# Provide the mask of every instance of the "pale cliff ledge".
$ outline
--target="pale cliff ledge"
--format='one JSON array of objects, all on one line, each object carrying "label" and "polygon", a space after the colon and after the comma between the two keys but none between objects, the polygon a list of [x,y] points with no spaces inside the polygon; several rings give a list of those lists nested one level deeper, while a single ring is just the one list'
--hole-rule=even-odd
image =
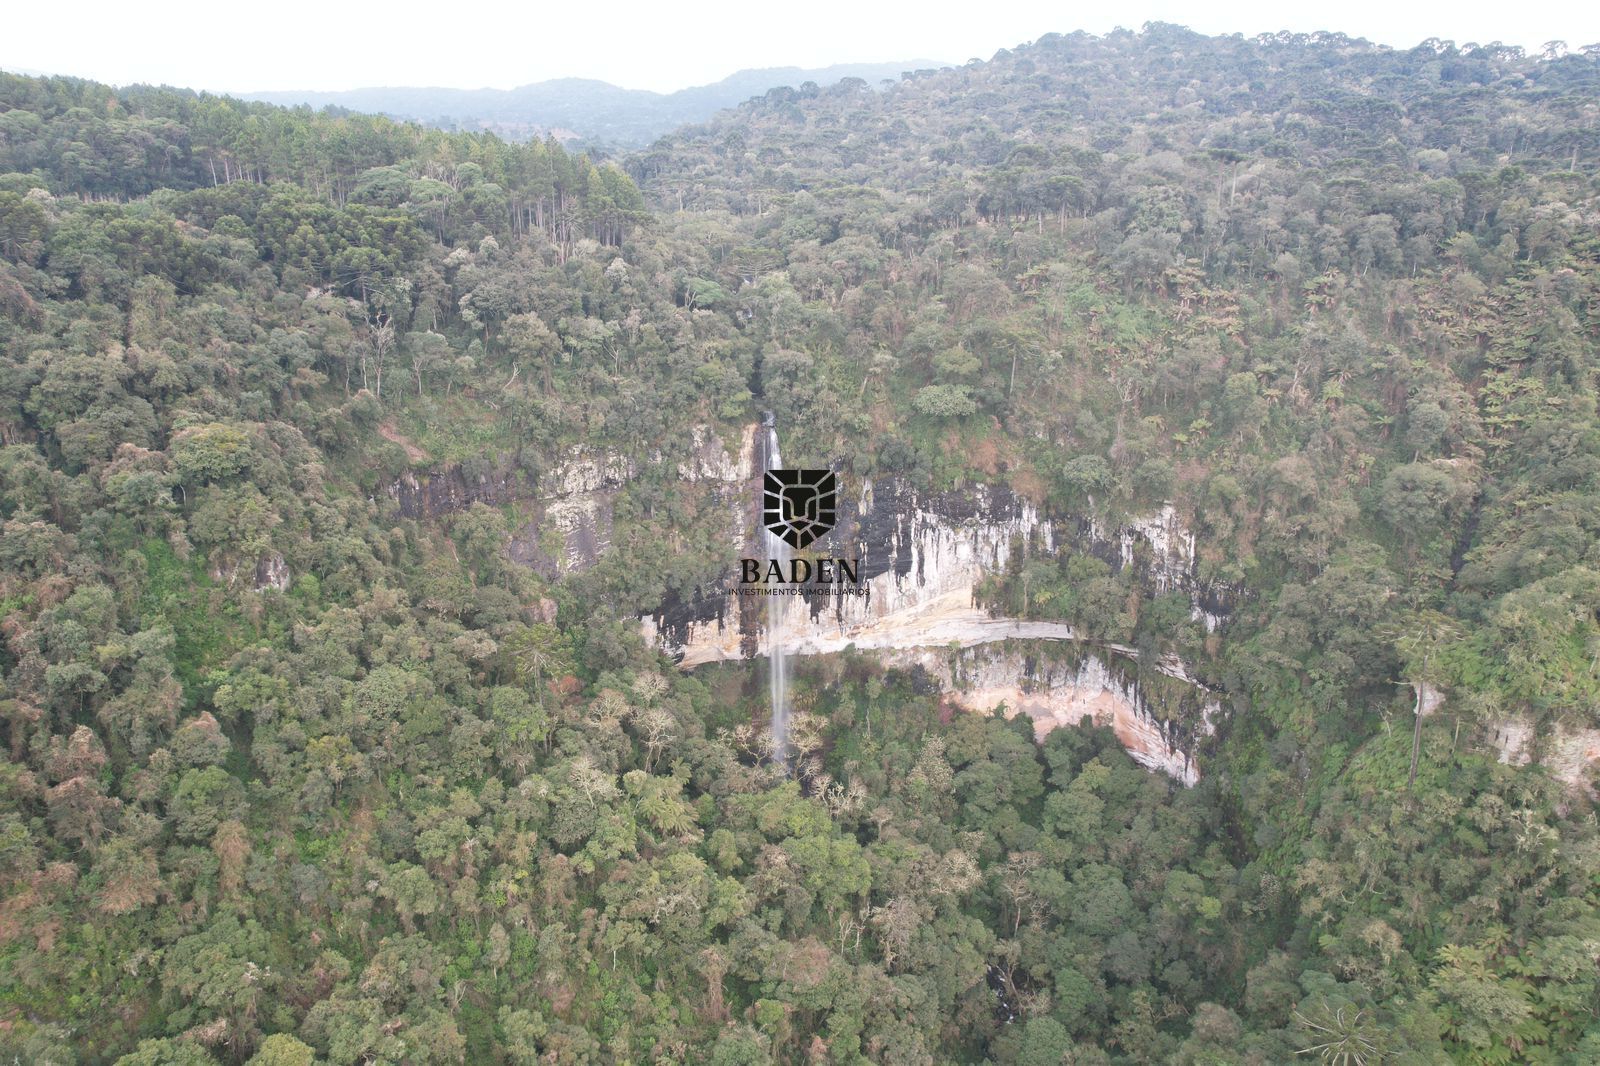
[{"label": "pale cliff ledge", "polygon": [[[1487,742],[1500,763],[1513,766],[1540,765],[1552,777],[1570,787],[1587,789],[1591,794],[1600,794],[1595,775],[1600,763],[1600,729],[1557,727],[1542,735],[1528,717],[1517,716],[1490,723],[1487,728]],[[1447,694],[1433,685],[1412,686],[1417,693],[1418,713],[1427,717],[1437,713],[1447,705]]]},{"label": "pale cliff ledge", "polygon": [[[1180,661],[1164,660],[1153,671],[1185,690],[1176,717],[1161,717],[1135,677],[1135,650],[1116,645],[1088,648],[1066,624],[991,617],[970,602],[970,590],[956,589],[926,604],[911,607],[847,634],[818,632],[815,623],[788,642],[789,654],[813,655],[837,653],[849,649],[879,652],[885,666],[920,667],[940,683],[950,701],[970,711],[987,712],[1003,704],[1009,713],[1031,717],[1039,741],[1057,727],[1076,726],[1086,715],[1097,725],[1110,727],[1137,763],[1192,787],[1201,775],[1191,750],[1198,737],[1210,734],[1221,707],[1215,696],[1192,681]],[[686,648],[679,665],[689,668],[710,662],[744,658],[740,633],[707,625],[703,638]],[[1079,654],[1067,656],[1040,654],[1038,644],[1069,644]],[[643,620],[646,639],[659,644],[651,619]],[[770,652],[763,636],[755,654],[764,657]],[[1126,668],[1118,672],[1107,665],[1108,660]]]},{"label": "pale cliff ledge", "polygon": [[1221,707],[1212,694],[1182,678],[1166,675],[1181,691],[1178,717],[1160,717],[1145,689],[1154,679],[1141,680],[1135,665],[1121,653],[1018,642],[977,646],[953,652],[947,648],[904,648],[885,657],[891,665],[920,667],[941,682],[950,701],[973,712],[988,712],[1003,705],[1009,715],[1025,715],[1032,720],[1037,741],[1056,728],[1075,726],[1087,717],[1096,725],[1111,728],[1132,759],[1147,769],[1161,772],[1189,787],[1195,785],[1201,772],[1189,749],[1199,737],[1210,734]]},{"label": "pale cliff ledge", "polygon": [[1600,728],[1570,729],[1558,728],[1546,736],[1538,736],[1532,723],[1524,718],[1513,718],[1495,724],[1490,731],[1490,741],[1501,763],[1520,766],[1537,762],[1553,777],[1572,787],[1595,791],[1594,771],[1600,763]]},{"label": "pale cliff ledge", "polygon": [[[804,597],[805,609],[790,618],[789,648],[800,655],[826,653],[847,647],[886,648],[955,643],[965,645],[1017,638],[1078,639],[1065,624],[992,617],[977,605],[976,589],[984,576],[1005,571],[1015,552],[1047,556],[1068,548],[1094,554],[1119,571],[1132,569],[1141,583],[1156,592],[1179,591],[1189,594],[1192,615],[1214,631],[1228,612],[1227,593],[1198,579],[1194,539],[1171,506],[1109,534],[1086,518],[1047,518],[1031,503],[1003,487],[981,486],[927,495],[894,478],[876,483],[864,479],[856,491],[841,500],[838,525],[812,549],[818,557],[858,559],[863,595]],[[643,622],[647,638],[687,666],[764,654],[765,597],[738,597],[729,578],[723,585],[703,591],[690,600],[668,602]],[[758,555],[747,515],[728,534],[736,552]]]},{"label": "pale cliff ledge", "polygon": [[[943,675],[952,702],[984,712],[1001,703],[1032,718],[1039,735],[1087,716],[1114,729],[1138,762],[1192,785],[1199,773],[1186,749],[1211,721],[1209,695],[1189,681],[1183,663],[1149,663],[1146,670],[1186,682],[1196,695],[1172,722],[1158,718],[1137,686],[1105,663],[1131,661],[1132,648],[1093,649],[1067,673],[1053,667],[1040,676],[1033,659],[1012,650],[1017,641],[1049,641],[1080,647],[1079,638],[1067,624],[994,617],[976,603],[976,587],[985,575],[1003,571],[1016,551],[1050,554],[1069,548],[1094,554],[1119,572],[1130,567],[1151,590],[1187,592],[1194,616],[1214,630],[1227,615],[1227,590],[1211,589],[1196,577],[1196,540],[1172,505],[1112,529],[1083,516],[1050,517],[1006,487],[981,485],[944,493],[923,493],[897,478],[847,482],[836,529],[814,547],[818,555],[860,559],[866,596],[812,597],[791,614],[787,647],[791,654],[814,655],[857,649],[881,652],[886,662],[925,666],[959,647],[984,663],[983,680]],[[610,548],[614,498],[646,466],[670,463],[680,484],[700,487],[726,507],[728,540],[737,552],[753,556],[758,466],[755,424],[750,424],[732,449],[710,427],[696,426],[670,457],[658,453],[637,461],[576,447],[537,473],[507,463],[481,465],[470,472],[457,465],[405,474],[387,487],[387,495],[404,517],[427,518],[465,509],[474,503],[522,505],[531,518],[510,536],[510,558],[554,579],[588,569]],[[739,597],[726,586],[706,590],[691,602],[670,603],[642,621],[645,638],[686,666],[767,655],[764,597]],[[1006,651],[976,655],[985,646]]]},{"label": "pale cliff ledge", "polygon": [[[1039,737],[1060,725],[1076,725],[1084,716],[1112,728],[1138,763],[1192,786],[1200,775],[1190,750],[1197,737],[1209,732],[1217,704],[1177,660],[1145,664],[1145,676],[1168,679],[1185,692],[1181,699],[1149,699],[1135,680],[1137,652],[1130,648],[1086,645],[1069,624],[993,616],[977,603],[976,589],[986,575],[1003,571],[1017,552],[1052,555],[1066,546],[1095,553],[1116,569],[1132,567],[1146,585],[1158,591],[1189,591],[1194,616],[1216,629],[1226,608],[1196,580],[1196,540],[1171,505],[1109,533],[1089,519],[1048,519],[1030,502],[1002,487],[984,486],[926,495],[893,478],[875,483],[864,479],[841,503],[839,523],[814,549],[818,556],[859,559],[863,595],[805,597],[789,615],[784,647],[790,655],[820,655],[855,650],[877,652],[887,665],[921,666],[942,683],[953,704],[983,712],[1000,704],[1032,718]],[[644,638],[688,668],[714,662],[766,657],[771,651],[765,623],[768,597],[742,595],[724,585],[690,602],[671,604],[641,621]],[[743,554],[757,554],[747,513],[729,534]],[[1065,656],[1041,656],[1021,642],[1053,642]],[[1154,706],[1180,704],[1169,719]]]}]

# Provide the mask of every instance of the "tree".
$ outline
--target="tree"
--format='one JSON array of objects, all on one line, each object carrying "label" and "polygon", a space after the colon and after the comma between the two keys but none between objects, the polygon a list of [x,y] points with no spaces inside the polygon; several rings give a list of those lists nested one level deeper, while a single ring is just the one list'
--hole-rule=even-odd
[{"label": "tree", "polygon": [[246,1066],[312,1066],[315,1061],[314,1049],[297,1039],[286,1034],[279,1033],[266,1037],[256,1054],[247,1062]]},{"label": "tree", "polygon": [[501,646],[509,661],[512,673],[518,683],[532,687],[539,705],[543,706],[543,680],[548,676],[558,676],[571,668],[569,645],[554,625],[542,622],[518,628],[502,642]]},{"label": "tree", "polygon": [[1294,1023],[1301,1036],[1297,1054],[1317,1056],[1317,1061],[1327,1066],[1367,1066],[1384,1061],[1384,1040],[1370,1012],[1346,1003],[1333,1006],[1320,1002],[1302,1011],[1298,1009],[1294,1012]]},{"label": "tree", "polygon": [[501,335],[501,341],[516,364],[524,360],[537,363],[540,369],[543,390],[548,395],[554,392],[553,370],[554,362],[561,350],[560,339],[535,312],[509,316]]},{"label": "tree", "polygon": [[444,371],[448,366],[451,357],[448,339],[435,332],[430,331],[407,334],[405,345],[411,357],[412,370],[418,397],[425,395],[425,380],[428,374]]},{"label": "tree", "polygon": [[422,868],[406,862],[391,864],[378,890],[381,897],[391,901],[406,933],[415,932],[414,920],[417,916],[429,916],[438,909],[441,901],[434,879]]},{"label": "tree", "polygon": [[244,805],[244,792],[239,782],[219,767],[210,766],[186,771],[179,780],[172,802],[173,823],[180,836],[195,841],[210,840],[222,823],[234,818]]},{"label": "tree", "polygon": [[242,922],[230,912],[214,920],[204,931],[178,939],[163,959],[162,986],[175,1009],[175,1016],[189,1025],[217,1021],[235,1057],[253,1042],[256,1020],[264,1002],[269,1002],[280,978],[264,962],[268,952],[267,935],[253,919]]},{"label": "tree", "polygon": [[115,1066],[215,1066],[217,1060],[202,1046],[187,1040],[152,1039],[141,1041],[136,1050],[117,1059]]},{"label": "tree", "polygon": [[534,703],[523,690],[505,686],[497,686],[490,694],[490,715],[496,729],[495,744],[501,758],[520,774],[525,772],[534,760],[536,748],[545,744],[550,734],[550,719],[542,706]]},{"label": "tree", "polygon": [[1021,1050],[1016,1060],[1020,1066],[1053,1066],[1064,1061],[1065,1057],[1072,1049],[1072,1040],[1064,1028],[1052,1018],[1046,1017],[1029,1018],[1023,1029]]},{"label": "tree", "polygon": [[928,385],[918,392],[914,404],[918,411],[933,418],[944,419],[965,417],[978,411],[978,405],[968,394],[966,385]]}]

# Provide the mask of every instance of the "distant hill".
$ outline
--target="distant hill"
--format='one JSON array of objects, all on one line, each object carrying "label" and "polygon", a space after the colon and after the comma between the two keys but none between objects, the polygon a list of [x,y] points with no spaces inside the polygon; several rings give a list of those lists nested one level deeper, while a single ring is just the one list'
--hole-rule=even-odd
[{"label": "distant hill", "polygon": [[717,112],[781,86],[798,87],[809,81],[825,87],[849,78],[860,78],[872,86],[885,79],[898,80],[902,72],[947,66],[936,61],[916,60],[873,64],[840,64],[812,70],[790,67],[741,70],[713,84],[687,88],[669,94],[621,88],[603,81],[578,78],[551,79],[508,90],[469,90],[429,87],[378,87],[336,92],[279,91],[238,94],[244,98],[289,106],[334,107],[411,119],[451,130],[487,129],[516,140],[553,133],[562,139],[630,146],[641,146],[680,125],[704,121]]}]

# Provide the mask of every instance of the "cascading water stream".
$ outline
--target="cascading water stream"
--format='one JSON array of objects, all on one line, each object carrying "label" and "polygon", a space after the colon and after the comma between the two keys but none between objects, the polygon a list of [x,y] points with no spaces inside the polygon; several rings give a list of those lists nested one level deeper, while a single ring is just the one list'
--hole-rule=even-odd
[{"label": "cascading water stream", "polygon": [[[787,699],[786,635],[789,597],[781,594],[768,596],[767,625],[769,671],[769,692],[771,707],[771,731],[774,761],[786,771],[788,764],[789,709]],[[782,463],[774,417],[769,411],[763,415],[762,426],[764,430],[763,471],[782,468]],[[763,527],[762,536],[768,556],[787,570],[789,559],[789,547],[783,539]]]}]

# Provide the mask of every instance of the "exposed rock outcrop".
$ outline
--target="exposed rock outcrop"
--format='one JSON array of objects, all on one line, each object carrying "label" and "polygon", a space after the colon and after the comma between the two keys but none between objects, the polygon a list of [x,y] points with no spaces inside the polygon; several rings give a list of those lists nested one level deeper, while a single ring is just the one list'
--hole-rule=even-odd
[{"label": "exposed rock outcrop", "polygon": [[[1490,723],[1487,728],[1487,742],[1502,764],[1521,766],[1538,763],[1554,778],[1570,786],[1586,788],[1593,793],[1598,791],[1596,773],[1600,765],[1600,729],[1555,726],[1552,731],[1541,734],[1531,719],[1520,715]],[[1414,686],[1419,713],[1425,717],[1433,715],[1447,704],[1447,693],[1432,685],[1425,683]]]},{"label": "exposed rock outcrop", "polygon": [[533,483],[523,472],[510,464],[477,464],[470,470],[460,464],[452,464],[420,474],[408,471],[387,486],[387,494],[397,503],[400,515],[411,519],[436,518],[467,509],[472,503],[481,502],[494,507],[533,495]]},{"label": "exposed rock outcrop", "polygon": [[[986,575],[1002,572],[1017,557],[1070,550],[1091,554],[1155,592],[1188,593],[1194,616],[1214,630],[1227,615],[1232,590],[1210,587],[1197,577],[1195,537],[1172,505],[1113,527],[1086,516],[1049,516],[1005,486],[978,486],[929,494],[900,479],[845,479],[834,530],[808,550],[815,557],[858,560],[859,595],[807,594],[790,614],[786,647],[791,654],[825,654],[853,647],[881,651],[889,662],[926,664],[960,648],[974,653],[963,670],[981,669],[981,684],[966,675],[943,677],[956,702],[985,709],[1000,701],[1033,717],[1039,732],[1088,716],[1112,726],[1141,763],[1192,784],[1199,773],[1187,752],[1196,736],[1208,729],[1211,701],[1176,662],[1145,664],[1145,677],[1164,675],[1188,685],[1189,696],[1151,698],[1135,679],[1131,648],[1098,647],[1065,666],[1019,652],[972,651],[1017,641],[1078,642],[1068,624],[993,616],[977,604],[977,587]],[[530,473],[506,462],[404,475],[388,486],[388,495],[406,518],[436,518],[481,502],[491,506],[515,505],[522,519],[507,545],[511,558],[553,579],[592,567],[610,545],[615,500],[641,466],[620,457],[575,448],[548,469]],[[642,621],[646,638],[686,666],[766,655],[766,597],[739,595],[731,573],[723,582],[666,605]],[[755,538],[759,465],[753,424],[733,450],[704,426],[668,459],[658,452],[639,464],[671,463],[680,483],[709,487],[715,505],[726,509],[728,544],[740,555],[760,557]]]},{"label": "exposed rock outcrop", "polygon": [[1600,729],[1583,729],[1571,731],[1558,731],[1551,739],[1548,750],[1542,761],[1552,775],[1570,785],[1594,788],[1596,767],[1600,764]]},{"label": "exposed rock outcrop", "polygon": [[[1098,725],[1110,727],[1135,761],[1192,787],[1199,779],[1199,769],[1190,752],[1198,737],[1209,734],[1219,708],[1214,696],[1182,679],[1140,672],[1136,664],[1120,653],[1043,643],[1014,642],[1003,645],[983,645],[955,652],[938,648],[913,648],[891,653],[887,660],[897,665],[916,665],[942,682],[950,700],[971,711],[987,712],[1003,704],[1010,714],[1026,714],[1032,721],[1039,740],[1055,728],[1076,725],[1086,716]],[[1167,689],[1155,700],[1148,690],[1154,685]]]},{"label": "exposed rock outcrop", "polygon": [[1500,762],[1512,765],[1526,765],[1537,760],[1555,778],[1569,785],[1594,789],[1596,768],[1600,765],[1600,729],[1575,729],[1557,728],[1547,736],[1539,736],[1529,720],[1519,717],[1501,721],[1490,728],[1490,741],[1497,753]]},{"label": "exposed rock outcrop", "polygon": [[[1229,591],[1202,582],[1197,575],[1197,538],[1170,502],[1154,514],[1132,517],[1112,535],[1091,519],[1087,524],[1091,552],[1100,544],[1116,544],[1119,553],[1113,565],[1118,570],[1129,567],[1137,568],[1151,589],[1158,593],[1177,591],[1189,593],[1191,601],[1191,617],[1203,623],[1208,633],[1217,630],[1228,610]],[[1093,552],[1104,558],[1104,551]]]},{"label": "exposed rock outcrop", "polygon": [[1411,683],[1415,697],[1416,713],[1424,718],[1436,712],[1445,702],[1444,692],[1429,682],[1423,681]]},{"label": "exposed rock outcrop", "polygon": [[245,580],[249,580],[251,589],[258,592],[271,591],[283,592],[288,590],[292,582],[292,574],[283,555],[278,552],[268,552],[252,562],[245,560],[228,559],[212,567],[211,572],[212,579],[232,587]]},{"label": "exposed rock outcrop", "polygon": [[[1046,555],[1068,548],[1098,556],[1117,571],[1133,567],[1138,580],[1154,591],[1188,591],[1194,615],[1214,630],[1229,610],[1229,591],[1205,584],[1197,576],[1193,537],[1171,507],[1108,533],[1089,518],[1048,519],[1032,504],[1004,487],[982,486],[925,496],[896,478],[877,483],[867,481],[840,501],[837,527],[810,550],[814,556],[860,559],[861,595],[808,594],[803,617],[790,619],[789,644],[799,655],[832,652],[853,644],[860,648],[887,648],[956,643],[964,645],[1016,638],[1077,639],[1068,625],[993,617],[977,603],[976,588],[984,575],[1004,571],[1014,552]],[[647,636],[688,666],[763,654],[761,623],[766,604],[763,597],[738,595],[729,582],[684,601],[670,602],[644,622]],[[731,539],[748,554],[755,554],[747,530],[735,530]]]},{"label": "exposed rock outcrop", "polygon": [[[1014,542],[1040,539],[1039,550],[1050,551],[1049,530],[1034,507],[1008,491],[984,488],[923,498],[899,481],[876,487],[868,481],[853,498],[841,499],[836,529],[812,547],[815,556],[859,559],[860,594],[805,596],[805,610],[791,613],[787,645],[799,655],[838,651],[852,644],[866,649],[1003,639],[1009,636],[1071,636],[1064,625],[993,620],[974,603],[975,588],[982,575],[1004,569]],[[738,595],[731,587],[721,587],[696,600],[671,604],[645,621],[646,635],[688,665],[764,654],[762,626],[766,598]],[[755,553],[748,530],[736,532],[742,550]]]},{"label": "exposed rock outcrop", "polygon": [[1531,745],[1534,735],[1533,724],[1524,718],[1508,719],[1493,726],[1490,732],[1490,742],[1496,750],[1500,763],[1512,765],[1526,765],[1532,760]]},{"label": "exposed rock outcrop", "polygon": [[[980,486],[929,495],[893,478],[844,485],[835,529],[808,550],[813,557],[859,560],[858,595],[805,594],[787,621],[785,649],[792,655],[826,654],[853,648],[883,652],[885,661],[905,665],[943,662],[953,649],[977,649],[1019,641],[1079,642],[1079,636],[1065,623],[996,617],[978,604],[977,589],[985,575],[1002,572],[1017,556],[1074,550],[1093,554],[1119,572],[1132,567],[1138,580],[1155,592],[1189,592],[1194,616],[1214,630],[1228,612],[1227,590],[1208,588],[1197,577],[1195,539],[1172,506],[1109,530],[1087,517],[1046,517],[1035,505],[1004,487]],[[1038,674],[1041,659],[1007,651],[982,652],[967,665],[984,664],[981,684],[931,669],[961,705],[985,709],[1002,702],[1033,717],[1040,735],[1059,724],[1076,723],[1084,714],[1113,727],[1141,763],[1192,785],[1199,772],[1188,752],[1196,736],[1208,730],[1213,699],[1190,680],[1181,662],[1146,664],[1146,673],[1164,675],[1186,689],[1182,707],[1145,696],[1134,681],[1133,649],[1104,648]],[[766,596],[741,595],[731,580],[687,599],[669,603],[643,621],[644,636],[686,666],[767,655]],[[728,535],[741,554],[758,557],[749,513]],[[1121,672],[1106,667],[1108,657],[1129,667]]]},{"label": "exposed rock outcrop", "polygon": [[534,513],[512,535],[507,550],[513,560],[551,578],[590,569],[610,546],[616,495],[635,474],[632,464],[617,456],[589,454],[575,447],[564,462],[538,478],[536,492],[524,500]]},{"label": "exposed rock outcrop", "polygon": [[291,583],[291,573],[283,556],[276,552],[271,552],[257,560],[254,577],[254,587],[258,592],[270,589],[281,592],[287,591]]},{"label": "exposed rock outcrop", "polygon": [[[435,518],[465,510],[476,502],[496,507],[514,503],[525,517],[511,535],[506,549],[513,560],[553,579],[581,572],[593,566],[611,545],[615,499],[626,484],[641,472],[634,461],[619,455],[574,446],[554,465],[536,472],[523,469],[508,460],[467,465],[453,464],[422,473],[408,472],[386,486],[402,517],[417,519]],[[754,477],[753,434],[747,431],[739,449],[732,453],[709,427],[693,427],[688,454],[675,460],[675,473],[684,483],[715,482],[729,488],[744,487]],[[648,460],[652,465],[669,461],[659,451]],[[742,523],[742,516],[730,512],[730,529]]]}]

